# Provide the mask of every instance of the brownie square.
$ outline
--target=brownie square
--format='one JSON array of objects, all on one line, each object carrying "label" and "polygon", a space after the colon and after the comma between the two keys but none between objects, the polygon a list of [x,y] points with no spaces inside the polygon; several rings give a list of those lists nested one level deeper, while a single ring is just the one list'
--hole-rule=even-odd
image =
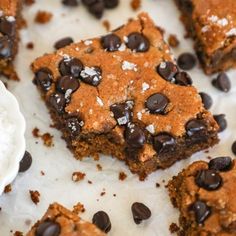
[{"label": "brownie square", "polygon": [[22,2],[21,0],[1,0],[0,3],[0,74],[2,74],[6,76],[11,79],[17,80],[18,78],[14,69],[13,65],[13,61],[17,53],[18,48],[18,44],[19,38],[18,31],[20,27],[21,22],[21,13],[20,15]]},{"label": "brownie square", "polygon": [[181,12],[181,18],[186,27],[188,34],[195,40],[195,49],[197,54],[206,74],[211,74],[215,72],[226,70],[230,68],[236,67],[236,0],[176,0],[175,1]]},{"label": "brownie square", "polygon": [[105,234],[98,229],[94,224],[87,222],[83,220],[76,214],[57,203],[52,203],[49,207],[42,219],[38,221],[26,235],[26,236],[45,235],[57,235],[64,236],[68,235],[75,236],[83,236],[87,235],[100,236],[105,236]]},{"label": "brownie square", "polygon": [[235,204],[236,172],[235,160],[233,160],[229,157],[220,157],[213,159],[208,163],[204,161],[199,161],[192,164],[172,179],[168,184],[170,198],[174,206],[178,208],[180,212],[179,222],[182,229],[181,235],[186,236],[209,235],[224,235],[231,236],[236,235],[236,208]]},{"label": "brownie square", "polygon": [[212,146],[218,142],[217,134],[218,126],[210,113],[204,109],[201,99],[188,74],[178,69],[158,27],[157,28],[147,14],[143,13],[136,19],[130,21],[125,25],[103,37],[86,40],[70,45],[51,54],[47,54],[35,60],[32,64],[32,69],[35,74],[34,82],[37,86],[50,111],[52,118],[57,126],[62,132],[65,140],[77,159],[87,156],[96,156],[100,153],[111,155],[125,162],[133,173],[137,173],[142,180],[149,174],[159,168],[167,168],[178,160],[186,158],[198,151]]}]

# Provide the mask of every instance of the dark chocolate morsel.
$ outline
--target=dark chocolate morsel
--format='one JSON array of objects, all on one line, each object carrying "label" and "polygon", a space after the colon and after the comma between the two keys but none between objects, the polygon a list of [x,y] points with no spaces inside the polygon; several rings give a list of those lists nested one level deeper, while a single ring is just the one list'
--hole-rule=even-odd
[{"label": "dark chocolate morsel", "polygon": [[109,217],[106,212],[102,211],[98,211],[100,212],[95,213],[93,217],[92,222],[94,224],[101,230],[106,233],[108,233],[111,229],[111,223]]},{"label": "dark chocolate morsel", "polygon": [[49,96],[48,101],[49,104],[54,110],[60,114],[64,112],[64,109],[66,105],[66,100],[64,96],[64,94],[58,93],[54,93]]},{"label": "dark chocolate morsel", "polygon": [[209,169],[210,169],[218,171],[227,171],[231,169],[232,165],[232,159],[230,157],[226,156],[224,157],[218,157],[211,160],[210,159],[209,165],[208,163]]},{"label": "dark chocolate morsel", "polygon": [[34,81],[34,83],[38,86],[44,91],[48,91],[51,87],[53,80],[53,76],[51,70],[50,70],[47,68],[42,68],[37,71],[36,70]]},{"label": "dark chocolate morsel", "polygon": [[117,7],[119,3],[119,0],[104,0],[105,8],[110,9]]},{"label": "dark chocolate morsel", "polygon": [[181,72],[177,72],[175,76],[175,83],[182,86],[187,86],[192,85],[192,80],[189,74],[183,71]]},{"label": "dark chocolate morsel", "polygon": [[196,59],[195,55],[194,55],[190,53],[182,53],[178,58],[177,63],[180,68],[184,70],[189,70],[193,68],[196,64]]},{"label": "dark chocolate morsel", "polygon": [[137,32],[135,32],[130,34],[129,33],[128,38],[126,44],[126,45],[128,48],[137,52],[145,52],[149,50],[150,44],[148,38],[142,34]]},{"label": "dark chocolate morsel", "polygon": [[66,124],[66,128],[73,137],[74,135],[74,137],[80,134],[81,130],[81,125],[82,127],[81,121],[82,120],[80,120],[76,117],[71,117],[67,119],[66,118],[65,126]]},{"label": "dark chocolate morsel", "polygon": [[77,79],[72,76],[63,76],[61,77],[57,80],[56,87],[59,92],[66,93],[69,91],[70,94],[77,90],[78,89],[80,85],[78,79]]},{"label": "dark chocolate morsel", "polygon": [[142,203],[136,202],[132,204],[131,209],[134,221],[136,224],[140,224],[143,220],[146,220],[150,218],[151,216],[151,212],[149,208],[145,205]]},{"label": "dark chocolate morsel", "polygon": [[187,123],[185,127],[187,132],[187,135],[190,137],[196,136],[197,137],[198,135],[200,139],[202,135],[204,135],[205,132],[207,128],[205,122],[203,120],[193,119],[191,120]]},{"label": "dark chocolate morsel", "polygon": [[100,83],[102,79],[102,72],[100,68],[100,67],[95,66],[93,67],[86,67],[81,71],[80,76],[81,80],[84,82],[93,86],[98,86]]},{"label": "dark chocolate morsel", "polygon": [[227,127],[227,120],[225,119],[225,115],[223,114],[218,114],[220,115],[215,115],[213,116],[219,127],[219,132],[220,132],[224,131]]},{"label": "dark chocolate morsel", "polygon": [[200,200],[198,200],[192,204],[190,210],[192,210],[193,211],[195,215],[195,219],[198,224],[200,224],[204,223],[205,220],[209,217],[211,213],[211,209],[210,207],[206,205],[206,203]]},{"label": "dark chocolate morsel", "polygon": [[38,225],[35,232],[35,236],[59,236],[61,232],[61,226],[56,222],[49,220],[47,220],[43,222],[38,224]]},{"label": "dark chocolate morsel", "polygon": [[9,38],[7,37],[9,36],[2,36],[4,37],[0,37],[0,59],[7,59],[11,57],[12,55],[12,44]]},{"label": "dark chocolate morsel", "polygon": [[153,138],[153,144],[154,148],[158,154],[162,153],[173,152],[175,150],[176,144],[175,138],[171,135],[167,133],[161,133],[157,135]]},{"label": "dark chocolate morsel", "polygon": [[78,5],[78,0],[62,0],[62,2],[65,6],[74,7]]},{"label": "dark chocolate morsel", "polygon": [[104,49],[110,52],[117,51],[121,45],[121,40],[117,35],[113,34],[109,34],[101,38],[101,44]]},{"label": "dark chocolate morsel", "polygon": [[224,92],[229,92],[229,91],[231,88],[231,83],[229,78],[226,73],[222,72],[217,76],[217,78],[212,81],[212,85],[218,89]]},{"label": "dark chocolate morsel", "polygon": [[210,109],[213,103],[213,101],[211,97],[211,96],[204,92],[200,92],[199,95],[200,95],[205,109],[208,109],[206,110]]},{"label": "dark chocolate morsel", "polygon": [[231,149],[234,155],[235,154],[236,156],[236,141],[234,141],[232,145]]},{"label": "dark chocolate morsel", "polygon": [[64,38],[63,38],[57,41],[54,45],[54,47],[55,49],[59,49],[69,45],[74,42],[72,38],[70,37],[66,37]]},{"label": "dark chocolate morsel", "polygon": [[175,80],[174,77],[178,71],[178,70],[177,66],[173,63],[169,61],[163,61],[165,62],[161,62],[157,67],[156,70],[159,75],[164,79],[171,82],[174,80]]},{"label": "dark chocolate morsel", "polygon": [[6,18],[0,18],[0,32],[5,35],[12,36],[14,36],[16,29],[16,25],[15,21],[10,21]]},{"label": "dark chocolate morsel", "polygon": [[26,151],[25,152],[25,153],[21,161],[20,160],[19,172],[23,172],[27,171],[30,167],[32,163],[32,157],[30,153]]},{"label": "dark chocolate morsel", "polygon": [[169,103],[169,102],[168,98],[164,95],[159,93],[154,93],[156,94],[151,95],[146,101],[145,105],[148,110],[153,114],[165,114],[166,112],[165,110]]}]

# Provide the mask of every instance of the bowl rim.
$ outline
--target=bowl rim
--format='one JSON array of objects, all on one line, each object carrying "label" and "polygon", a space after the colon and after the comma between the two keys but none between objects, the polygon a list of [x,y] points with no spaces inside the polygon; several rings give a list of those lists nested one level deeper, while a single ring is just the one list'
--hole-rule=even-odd
[{"label": "bowl rim", "polygon": [[15,141],[16,140],[17,140],[13,153],[9,161],[9,166],[7,171],[6,172],[7,174],[1,179],[0,184],[0,196],[3,192],[5,187],[9,184],[13,182],[19,171],[19,165],[24,155],[26,148],[25,133],[26,127],[26,123],[23,115],[20,110],[19,104],[16,98],[5,86],[1,80],[0,82],[0,94],[2,98],[0,104],[9,104],[7,107],[9,108],[8,112],[14,114],[12,118],[16,124],[17,128],[14,134]]}]

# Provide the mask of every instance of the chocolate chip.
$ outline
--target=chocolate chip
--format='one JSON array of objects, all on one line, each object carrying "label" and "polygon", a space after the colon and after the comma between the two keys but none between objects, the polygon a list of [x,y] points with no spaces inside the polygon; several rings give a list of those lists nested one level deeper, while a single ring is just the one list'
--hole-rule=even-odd
[{"label": "chocolate chip", "polygon": [[34,83],[42,89],[42,90],[47,91],[51,88],[52,83],[53,79],[52,71],[47,68],[42,68],[38,70],[35,74],[35,76]]},{"label": "chocolate chip", "polygon": [[12,46],[11,42],[7,36],[2,36],[4,37],[0,37],[0,59],[4,59],[9,58],[12,56]]},{"label": "chocolate chip", "polygon": [[74,7],[78,5],[78,1],[76,0],[62,0],[62,3],[66,6]]},{"label": "chocolate chip", "polygon": [[213,116],[219,127],[219,132],[220,132],[224,131],[227,127],[227,122],[225,118],[225,115],[223,114],[218,114],[220,115],[215,115]]},{"label": "chocolate chip", "polygon": [[173,63],[169,61],[164,61],[166,62],[162,62],[157,66],[156,70],[159,75],[164,79],[171,82],[178,71],[178,70],[177,66]]},{"label": "chocolate chip", "polygon": [[94,86],[98,86],[100,84],[102,77],[102,72],[100,68],[96,66],[92,67],[86,67],[81,71],[80,76],[82,81],[89,84]]},{"label": "chocolate chip", "polygon": [[189,74],[183,71],[181,72],[177,72],[177,74],[175,76],[175,83],[179,85],[184,86],[192,85],[192,80]]},{"label": "chocolate chip", "polygon": [[171,135],[167,133],[161,133],[159,134],[153,138],[153,144],[154,148],[158,154],[162,153],[173,152],[176,146],[176,142],[174,137]]},{"label": "chocolate chip", "polygon": [[107,35],[101,38],[101,43],[103,48],[110,52],[117,51],[121,45],[121,40],[117,35],[113,34],[108,34],[110,35]]},{"label": "chocolate chip", "polygon": [[25,153],[21,161],[20,162],[19,168],[19,172],[23,172],[27,171],[30,167],[32,163],[32,157],[30,153],[26,151],[25,152]]},{"label": "chocolate chip", "polygon": [[0,18],[0,32],[5,35],[12,36],[14,36],[15,32],[16,26],[14,21],[10,21],[4,18]]},{"label": "chocolate chip", "polygon": [[145,105],[148,110],[153,114],[165,114],[165,110],[169,102],[168,98],[164,95],[159,93],[154,93],[156,94],[151,95],[146,101]]},{"label": "chocolate chip", "polygon": [[82,0],[82,3],[87,6],[89,6],[97,2],[97,0]]},{"label": "chocolate chip", "polygon": [[96,0],[95,3],[92,4],[88,6],[88,8],[89,12],[95,16],[96,18],[100,19],[102,17],[104,10],[104,4],[103,0]]},{"label": "chocolate chip", "polygon": [[234,141],[231,148],[232,152],[236,155],[236,141]]},{"label": "chocolate chip", "polygon": [[217,78],[212,81],[212,85],[218,89],[224,92],[229,92],[229,91],[231,88],[231,83],[229,79],[229,78],[226,73],[222,72],[217,76]]},{"label": "chocolate chip", "polygon": [[200,92],[199,95],[200,95],[205,109],[208,109],[206,110],[210,109],[213,103],[213,101],[211,97],[211,96],[204,92]]},{"label": "chocolate chip", "polygon": [[107,233],[111,230],[111,223],[109,217],[106,212],[102,211],[98,211],[100,212],[95,213],[92,220],[93,224],[94,224],[100,229],[104,232]]},{"label": "chocolate chip", "polygon": [[56,222],[50,221],[52,220],[49,220],[45,221],[39,224],[36,229],[35,234],[37,236],[59,236],[61,232],[61,226]]},{"label": "chocolate chip", "polygon": [[74,42],[72,38],[70,37],[66,37],[64,38],[63,38],[57,41],[54,45],[54,47],[55,49],[59,49],[69,45]]},{"label": "chocolate chip", "polygon": [[80,120],[76,117],[72,117],[67,119],[66,120],[66,128],[73,137],[75,137],[79,135],[81,131],[81,126],[82,124]]},{"label": "chocolate chip", "polygon": [[145,135],[143,131],[137,124],[129,123],[125,130],[125,139],[128,146],[134,148],[142,148],[146,140]]},{"label": "chocolate chip", "polygon": [[59,70],[62,76],[63,75],[71,75],[76,78],[79,78],[80,76],[80,74],[83,68],[83,64],[80,60],[76,58],[72,58],[68,59],[69,58],[64,58],[60,61],[59,66]]},{"label": "chocolate chip", "polygon": [[211,160],[210,159],[209,165],[208,163],[209,169],[210,169],[218,171],[227,171],[231,169],[232,163],[232,159],[230,157],[226,156],[227,157],[218,157]]},{"label": "chocolate chip", "polygon": [[126,44],[128,48],[137,52],[145,52],[149,50],[150,44],[148,39],[147,38],[147,37],[140,33],[136,32],[129,34],[128,37]]},{"label": "chocolate chip", "polygon": [[55,111],[59,113],[59,114],[64,112],[64,109],[66,104],[66,100],[63,94],[59,93],[54,93],[50,95],[48,101],[50,105]]},{"label": "chocolate chip", "polygon": [[151,216],[151,212],[149,208],[145,205],[142,203],[136,202],[132,204],[131,208],[133,216],[134,221],[136,224],[140,224],[143,220],[146,220],[150,218]]},{"label": "chocolate chip", "polygon": [[200,224],[204,223],[205,220],[209,217],[211,213],[211,209],[210,207],[206,205],[206,203],[200,200],[196,201],[196,202],[192,204],[191,208],[192,212],[193,210],[195,214],[195,219],[198,224]]},{"label": "chocolate chip", "polygon": [[69,91],[70,94],[77,90],[78,89],[80,85],[78,80],[75,78],[71,76],[63,76],[61,77],[57,80],[56,87],[59,92],[66,93]]},{"label": "chocolate chip", "polygon": [[207,128],[205,122],[202,120],[192,119],[194,120],[191,120],[187,123],[185,127],[187,132],[187,135],[192,138],[193,137],[195,137],[201,139],[204,135],[206,131]]},{"label": "chocolate chip", "polygon": [[119,0],[104,0],[105,8],[111,9],[117,7],[119,3]]},{"label": "chocolate chip", "polygon": [[114,116],[114,117],[119,125],[126,125],[131,121],[132,117],[132,105],[133,107],[132,101],[128,101],[128,102],[116,104],[114,104],[110,106],[110,110],[111,110]]},{"label": "chocolate chip", "polygon": [[177,63],[180,68],[184,70],[189,70],[193,68],[196,64],[196,58],[193,54],[189,53],[182,53],[178,58]]},{"label": "chocolate chip", "polygon": [[210,191],[218,189],[221,185],[222,183],[222,179],[220,175],[214,170],[200,170],[195,178],[195,181],[198,186]]}]

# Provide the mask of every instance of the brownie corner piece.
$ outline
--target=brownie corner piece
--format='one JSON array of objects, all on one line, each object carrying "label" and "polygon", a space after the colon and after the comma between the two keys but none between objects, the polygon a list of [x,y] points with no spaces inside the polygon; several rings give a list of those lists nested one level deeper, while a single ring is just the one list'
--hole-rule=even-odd
[{"label": "brownie corner piece", "polygon": [[210,160],[209,162],[201,161],[195,162],[189,166],[168,182],[169,195],[174,207],[178,208],[180,213],[179,222],[183,232],[183,236],[192,235],[236,235],[236,221],[235,217],[236,211],[234,201],[236,182],[236,171],[235,160],[233,160],[227,156],[222,156]]},{"label": "brownie corner piece", "polygon": [[42,218],[42,219],[37,222],[26,235],[27,236],[44,235],[86,235],[101,236],[105,236],[105,234],[98,229],[95,225],[89,222],[87,222],[83,220],[76,214],[57,203],[52,203],[48,208],[45,214]]},{"label": "brownie corner piece", "polygon": [[195,40],[195,49],[201,63],[206,74],[210,74],[236,67],[236,10],[235,12],[236,4],[235,0],[218,1],[216,0],[175,0],[175,1],[181,12],[181,18],[186,27],[188,34]]},{"label": "brownie corner piece", "polygon": [[17,80],[18,80],[18,77],[16,73],[13,65],[13,61],[16,55],[18,50],[18,46],[19,36],[18,31],[20,27],[22,21],[21,20],[21,14],[22,0],[1,0],[0,3],[0,74],[2,74],[10,79]]},{"label": "brownie corner piece", "polygon": [[60,49],[54,53],[46,55],[35,60],[32,65],[32,69],[35,75],[34,82],[38,88],[49,109],[56,126],[62,131],[64,138],[77,159],[87,156],[96,156],[100,153],[111,155],[126,162],[132,172],[138,174],[142,180],[149,174],[159,168],[167,168],[178,160],[185,158],[198,151],[212,146],[218,142],[217,132],[219,127],[210,113],[204,109],[201,99],[188,74],[179,70],[173,59],[168,46],[164,41],[161,32],[146,13],[141,13],[137,18],[130,21],[125,25],[104,36],[75,43]]}]

